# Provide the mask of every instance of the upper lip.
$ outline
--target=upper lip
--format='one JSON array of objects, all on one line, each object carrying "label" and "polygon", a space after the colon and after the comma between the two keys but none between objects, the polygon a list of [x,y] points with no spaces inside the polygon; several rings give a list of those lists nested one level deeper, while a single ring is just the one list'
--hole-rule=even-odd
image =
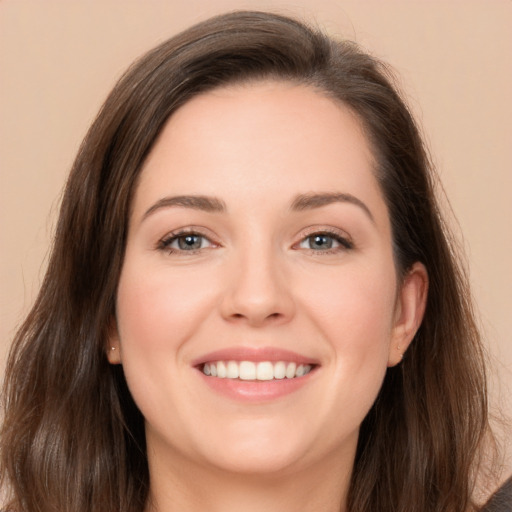
[{"label": "upper lip", "polygon": [[208,362],[221,361],[245,361],[260,362],[265,361],[276,362],[280,361],[293,362],[300,364],[319,365],[319,360],[306,356],[293,351],[274,347],[249,347],[237,346],[210,352],[199,357],[192,361],[193,366],[201,365]]}]

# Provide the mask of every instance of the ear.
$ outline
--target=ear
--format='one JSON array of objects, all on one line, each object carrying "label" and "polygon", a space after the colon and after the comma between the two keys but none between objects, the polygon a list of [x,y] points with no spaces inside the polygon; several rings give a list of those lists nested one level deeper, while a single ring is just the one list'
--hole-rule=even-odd
[{"label": "ear", "polygon": [[109,326],[109,332],[105,348],[107,358],[110,364],[122,364],[121,355],[121,347],[116,319],[113,316]]},{"label": "ear", "polygon": [[389,348],[388,367],[394,366],[401,362],[403,355],[409,346],[422,322],[426,306],[428,287],[428,274],[423,264],[416,262],[406,274],[398,292],[390,346]]}]

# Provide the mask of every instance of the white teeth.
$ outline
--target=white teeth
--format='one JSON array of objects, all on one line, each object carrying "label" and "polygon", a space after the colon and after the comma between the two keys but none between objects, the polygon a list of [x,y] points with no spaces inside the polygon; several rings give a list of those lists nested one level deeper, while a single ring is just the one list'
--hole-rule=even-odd
[{"label": "white teeth", "polygon": [[296,364],[292,362],[293,363],[288,363],[285,374],[286,378],[291,378],[295,377],[296,365]]},{"label": "white teeth", "polygon": [[277,379],[283,379],[286,375],[286,364],[283,362],[278,362],[274,364],[274,378]]},{"label": "white teeth", "polygon": [[203,371],[204,375],[220,378],[247,380],[256,380],[265,381],[278,379],[302,377],[311,371],[312,365],[297,364],[293,362],[285,362],[281,361],[277,362],[264,361],[256,363],[251,361],[218,361],[204,364]]},{"label": "white teeth", "polygon": [[271,362],[258,362],[256,369],[256,380],[273,380],[274,376],[274,370],[273,366]]},{"label": "white teeth", "polygon": [[217,377],[222,378],[226,378],[227,374],[227,369],[224,363],[225,362],[219,361],[216,366],[217,366]]},{"label": "white teeth", "polygon": [[256,380],[256,366],[254,362],[246,361],[242,361],[239,365],[239,378],[242,380]]},{"label": "white teeth", "polygon": [[239,368],[238,364],[234,361],[229,361],[227,364],[227,378],[234,379],[238,378],[239,376]]}]

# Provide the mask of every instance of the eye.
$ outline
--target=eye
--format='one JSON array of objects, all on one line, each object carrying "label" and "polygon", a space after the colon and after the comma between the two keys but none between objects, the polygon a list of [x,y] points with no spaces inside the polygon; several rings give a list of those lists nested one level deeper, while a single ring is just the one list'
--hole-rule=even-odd
[{"label": "eye", "polygon": [[302,239],[298,245],[299,248],[319,252],[337,252],[338,250],[349,249],[353,248],[353,243],[346,238],[336,233],[324,232],[320,232],[316,233],[313,233]]},{"label": "eye", "polygon": [[186,252],[194,253],[203,249],[213,247],[216,245],[202,234],[194,232],[183,232],[172,233],[158,243],[158,248],[162,250],[166,250],[171,253]]}]

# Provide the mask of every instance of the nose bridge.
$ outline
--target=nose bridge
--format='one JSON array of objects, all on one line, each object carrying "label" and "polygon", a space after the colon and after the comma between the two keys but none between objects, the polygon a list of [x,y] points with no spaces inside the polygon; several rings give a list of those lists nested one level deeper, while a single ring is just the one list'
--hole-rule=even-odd
[{"label": "nose bridge", "polygon": [[232,320],[244,321],[252,325],[259,325],[266,322],[287,321],[293,314],[293,301],[290,288],[287,284],[284,258],[277,247],[268,239],[259,241],[253,240],[241,244],[234,252],[234,256],[229,269],[229,285],[224,298],[223,311],[224,316]]}]

